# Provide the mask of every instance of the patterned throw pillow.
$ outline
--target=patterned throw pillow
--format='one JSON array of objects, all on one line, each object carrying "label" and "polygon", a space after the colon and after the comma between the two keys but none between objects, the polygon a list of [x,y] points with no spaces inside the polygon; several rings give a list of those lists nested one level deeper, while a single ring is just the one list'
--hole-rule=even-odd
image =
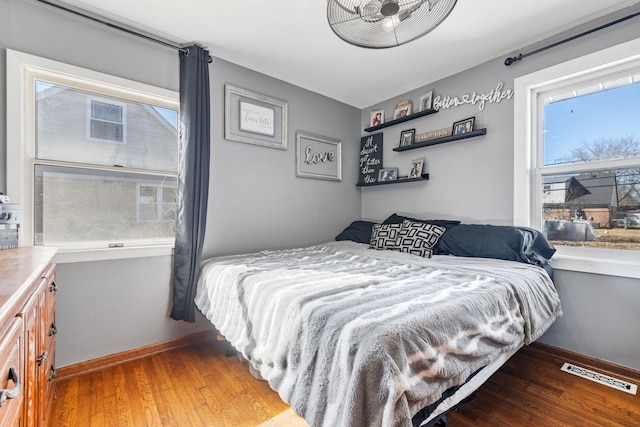
[{"label": "patterned throw pillow", "polygon": [[430,258],[432,254],[432,249],[447,229],[436,225],[413,222],[408,220],[404,220],[395,245],[398,250],[408,253],[424,257]]},{"label": "patterned throw pillow", "polygon": [[377,224],[373,226],[370,244],[370,249],[383,250],[397,250],[396,243],[399,233],[402,227],[402,224]]}]

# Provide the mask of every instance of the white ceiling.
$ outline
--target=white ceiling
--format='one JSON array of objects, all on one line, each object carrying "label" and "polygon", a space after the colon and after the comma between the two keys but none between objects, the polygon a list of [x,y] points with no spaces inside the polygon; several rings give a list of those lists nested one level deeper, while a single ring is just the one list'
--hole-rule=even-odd
[{"label": "white ceiling", "polygon": [[387,49],[368,49],[355,47],[339,39],[331,30],[326,20],[326,0],[63,0],[67,3],[177,42],[198,42],[207,47],[212,55],[310,90],[359,108],[364,108],[497,57],[519,53],[522,47],[638,2],[637,0],[459,0],[449,17],[432,32],[421,38],[401,46]]}]

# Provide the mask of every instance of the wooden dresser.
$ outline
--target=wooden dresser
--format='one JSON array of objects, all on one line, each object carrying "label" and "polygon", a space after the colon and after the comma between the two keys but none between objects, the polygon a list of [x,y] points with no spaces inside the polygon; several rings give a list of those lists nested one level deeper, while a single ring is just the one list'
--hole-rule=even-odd
[{"label": "wooden dresser", "polygon": [[55,336],[57,332],[55,324],[55,297],[56,293],[54,256],[56,251],[52,248],[34,247],[20,247],[22,248],[0,250],[0,427],[46,427],[54,395],[55,361]]}]

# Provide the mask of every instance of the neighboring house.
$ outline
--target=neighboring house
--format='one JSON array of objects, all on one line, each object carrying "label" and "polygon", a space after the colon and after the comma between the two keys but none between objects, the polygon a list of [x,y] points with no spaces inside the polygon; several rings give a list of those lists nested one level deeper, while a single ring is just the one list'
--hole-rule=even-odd
[{"label": "neighboring house", "polygon": [[[49,166],[36,169],[36,185],[42,192],[42,199],[36,198],[35,215],[36,241],[63,242],[72,239],[83,241],[122,239],[122,230],[128,230],[128,238],[152,235],[156,237],[172,236],[176,202],[176,179],[167,175],[120,173],[112,168],[121,166],[146,171],[164,171],[170,174],[177,172],[176,123],[172,124],[153,106],[103,97],[67,87],[38,82],[36,90],[37,110],[37,150],[39,158],[63,162],[62,168]],[[104,172],[83,174],[81,169],[73,169],[73,163],[96,165],[96,169],[106,167]],[[78,187],[85,189],[78,192]]]},{"label": "neighboring house", "polygon": [[609,227],[616,214],[618,206],[616,176],[612,174],[600,173],[590,173],[567,177],[548,177],[543,180],[543,216],[544,220],[555,219],[563,220],[576,219],[591,220],[595,227]]}]

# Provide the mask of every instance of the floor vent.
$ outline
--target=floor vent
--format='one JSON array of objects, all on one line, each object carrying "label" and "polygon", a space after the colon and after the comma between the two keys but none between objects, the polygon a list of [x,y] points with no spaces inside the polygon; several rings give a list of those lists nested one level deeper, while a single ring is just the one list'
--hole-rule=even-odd
[{"label": "floor vent", "polygon": [[626,381],[605,375],[565,362],[561,369],[562,371],[570,373],[583,378],[591,380],[633,395],[636,395],[637,391],[637,385],[631,383]]}]

